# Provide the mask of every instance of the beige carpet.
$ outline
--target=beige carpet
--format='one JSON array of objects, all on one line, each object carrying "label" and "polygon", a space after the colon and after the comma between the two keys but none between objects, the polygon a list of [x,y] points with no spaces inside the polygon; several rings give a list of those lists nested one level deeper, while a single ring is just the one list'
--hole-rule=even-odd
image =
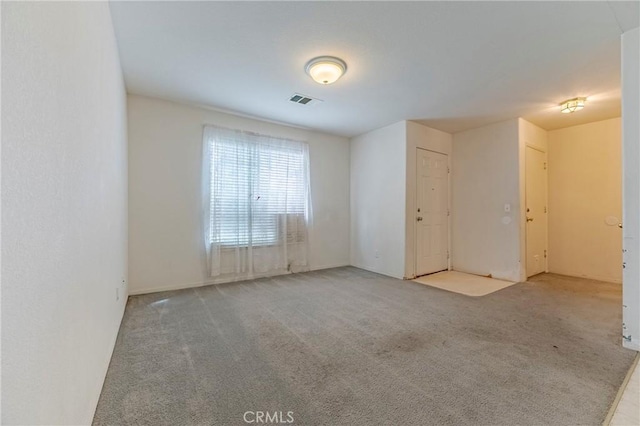
[{"label": "beige carpet", "polygon": [[514,282],[506,281],[485,277],[454,271],[446,271],[420,277],[412,281],[426,285],[448,291],[474,297],[484,296],[505,288],[515,284]]}]

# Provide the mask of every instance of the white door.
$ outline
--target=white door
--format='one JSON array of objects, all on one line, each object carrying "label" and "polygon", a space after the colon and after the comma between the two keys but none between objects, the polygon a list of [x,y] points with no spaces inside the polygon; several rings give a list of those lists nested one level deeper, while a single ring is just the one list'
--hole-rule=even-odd
[{"label": "white door", "polygon": [[527,146],[526,151],[525,187],[526,211],[526,266],[527,278],[546,271],[547,227],[547,181],[546,158],[545,153]]},{"label": "white door", "polygon": [[417,148],[417,175],[416,236],[416,276],[442,271],[448,269],[448,159],[447,155]]}]

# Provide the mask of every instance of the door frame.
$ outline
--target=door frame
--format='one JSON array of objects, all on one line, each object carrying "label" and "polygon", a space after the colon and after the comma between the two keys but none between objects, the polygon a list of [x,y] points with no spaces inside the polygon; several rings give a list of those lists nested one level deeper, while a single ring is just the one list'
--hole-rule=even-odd
[{"label": "door frame", "polygon": [[524,201],[521,213],[521,220],[524,225],[524,259],[525,281],[529,278],[528,269],[527,271],[528,247],[527,243],[528,237],[528,229],[526,219],[527,214],[526,207],[527,209],[526,198],[526,188],[527,172],[526,167],[527,149],[532,149],[541,153],[544,154],[545,168],[547,175],[545,193],[545,206],[547,210],[545,218],[545,233],[544,248],[546,255],[544,258],[544,272],[549,273],[548,261],[549,257],[548,243],[549,244],[548,232],[549,224],[549,219],[548,186],[548,154],[546,150],[538,146],[526,143],[525,145],[524,178],[525,179],[524,186]]},{"label": "door frame", "polygon": [[447,271],[452,271],[452,246],[451,248],[452,234],[451,224],[452,212],[451,169],[451,154],[432,149],[428,149],[420,147],[416,147],[415,156],[415,163],[416,172],[414,178],[413,204],[414,210],[412,213],[412,224],[414,243],[413,278],[417,278],[418,250],[417,251],[418,241],[418,229],[416,225],[416,210],[418,202],[418,169],[419,151],[421,150],[447,156],[447,207],[448,211],[447,222],[447,250],[448,254],[447,263]]}]

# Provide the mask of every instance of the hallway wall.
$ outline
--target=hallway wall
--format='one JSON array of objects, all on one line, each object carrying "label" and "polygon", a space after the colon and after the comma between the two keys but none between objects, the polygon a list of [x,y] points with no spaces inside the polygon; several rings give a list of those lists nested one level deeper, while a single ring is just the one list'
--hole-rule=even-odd
[{"label": "hallway wall", "polygon": [[620,283],[622,279],[622,231],[617,225],[622,221],[621,166],[621,118],[615,118],[602,121],[550,131],[548,159],[549,163],[549,270],[554,273]]}]

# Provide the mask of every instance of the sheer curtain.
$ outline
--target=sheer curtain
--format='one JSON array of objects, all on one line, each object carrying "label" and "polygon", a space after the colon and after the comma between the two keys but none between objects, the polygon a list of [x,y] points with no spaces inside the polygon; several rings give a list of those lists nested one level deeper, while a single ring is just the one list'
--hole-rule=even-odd
[{"label": "sheer curtain", "polygon": [[308,145],[303,142],[277,138],[253,133],[210,126],[205,126],[203,140],[203,210],[208,273],[218,281],[229,281],[308,270],[308,225],[310,221],[309,166]]}]

